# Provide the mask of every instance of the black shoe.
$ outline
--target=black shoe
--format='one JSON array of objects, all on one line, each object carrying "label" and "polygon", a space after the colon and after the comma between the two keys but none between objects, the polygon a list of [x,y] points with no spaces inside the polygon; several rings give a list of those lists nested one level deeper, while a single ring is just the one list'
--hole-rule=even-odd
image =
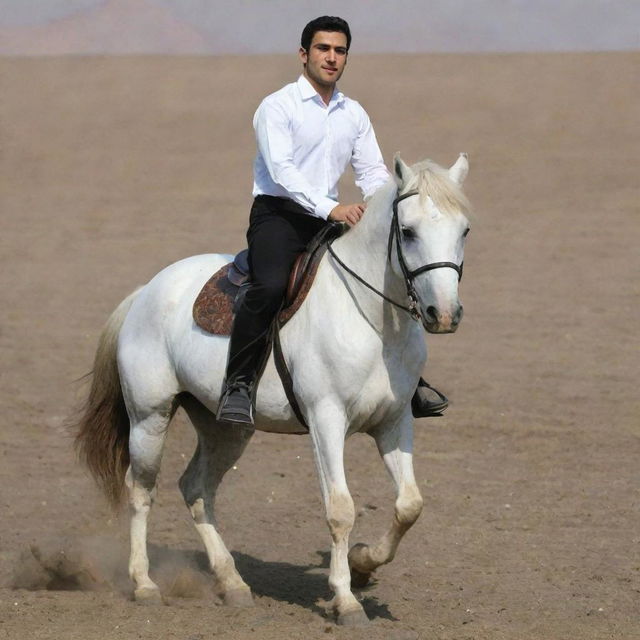
[{"label": "black shoe", "polygon": [[440,392],[432,387],[424,380],[420,378],[418,386],[411,402],[413,417],[418,418],[436,416],[441,416],[443,411],[448,407],[448,399]]},{"label": "black shoe", "polygon": [[229,384],[222,396],[216,417],[218,421],[226,422],[236,424],[253,425],[253,409],[250,386],[245,383],[241,382]]}]

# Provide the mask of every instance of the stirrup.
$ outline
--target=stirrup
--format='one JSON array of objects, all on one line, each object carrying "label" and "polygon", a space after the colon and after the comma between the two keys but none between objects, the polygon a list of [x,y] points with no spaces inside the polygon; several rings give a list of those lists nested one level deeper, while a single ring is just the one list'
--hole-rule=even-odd
[{"label": "stirrup", "polygon": [[[442,416],[442,412],[447,408],[449,403],[447,397],[439,391],[427,383],[424,379],[420,378],[417,388],[411,400],[412,413],[415,418],[432,417],[437,417]],[[429,399],[429,395],[437,395],[437,400]]]},{"label": "stirrup", "polygon": [[240,425],[253,426],[254,422],[253,415],[252,386],[242,382],[229,384],[225,389],[220,399],[218,410],[216,414],[216,420],[223,422]]}]

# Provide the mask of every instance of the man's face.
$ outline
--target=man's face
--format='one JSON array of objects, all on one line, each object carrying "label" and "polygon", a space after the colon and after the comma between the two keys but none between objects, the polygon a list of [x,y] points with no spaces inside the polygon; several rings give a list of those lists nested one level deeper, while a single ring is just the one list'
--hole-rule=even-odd
[{"label": "man's face", "polygon": [[347,61],[347,38],[345,34],[338,32],[319,31],[314,34],[308,51],[300,49],[300,57],[305,65],[305,75],[315,88],[321,88],[333,87],[342,75]]}]

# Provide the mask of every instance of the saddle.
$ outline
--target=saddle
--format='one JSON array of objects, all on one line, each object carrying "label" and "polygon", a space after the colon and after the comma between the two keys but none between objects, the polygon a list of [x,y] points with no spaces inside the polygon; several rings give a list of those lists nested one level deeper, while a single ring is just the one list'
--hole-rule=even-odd
[{"label": "saddle", "polygon": [[[195,323],[202,329],[211,334],[229,336],[231,332],[234,312],[238,307],[249,283],[250,273],[248,262],[248,248],[235,255],[234,260],[220,268],[206,283],[195,300],[192,312]],[[340,236],[342,232],[342,224],[330,223],[319,232],[311,241],[304,252],[298,256],[291,271],[284,302],[277,318],[277,323],[280,327],[290,320],[304,301],[312,285],[321,259],[325,252],[330,241]]]}]

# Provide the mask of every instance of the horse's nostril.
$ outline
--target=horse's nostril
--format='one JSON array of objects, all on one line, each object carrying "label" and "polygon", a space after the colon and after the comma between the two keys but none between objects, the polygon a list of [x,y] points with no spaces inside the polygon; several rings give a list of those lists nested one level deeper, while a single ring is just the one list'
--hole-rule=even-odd
[{"label": "horse's nostril", "polygon": [[452,320],[452,324],[453,326],[457,326],[460,322],[462,318],[463,314],[463,306],[459,305],[457,310]]},{"label": "horse's nostril", "polygon": [[426,316],[427,316],[426,320],[431,323],[435,323],[438,321],[436,308],[431,305],[427,308],[426,312]]}]

